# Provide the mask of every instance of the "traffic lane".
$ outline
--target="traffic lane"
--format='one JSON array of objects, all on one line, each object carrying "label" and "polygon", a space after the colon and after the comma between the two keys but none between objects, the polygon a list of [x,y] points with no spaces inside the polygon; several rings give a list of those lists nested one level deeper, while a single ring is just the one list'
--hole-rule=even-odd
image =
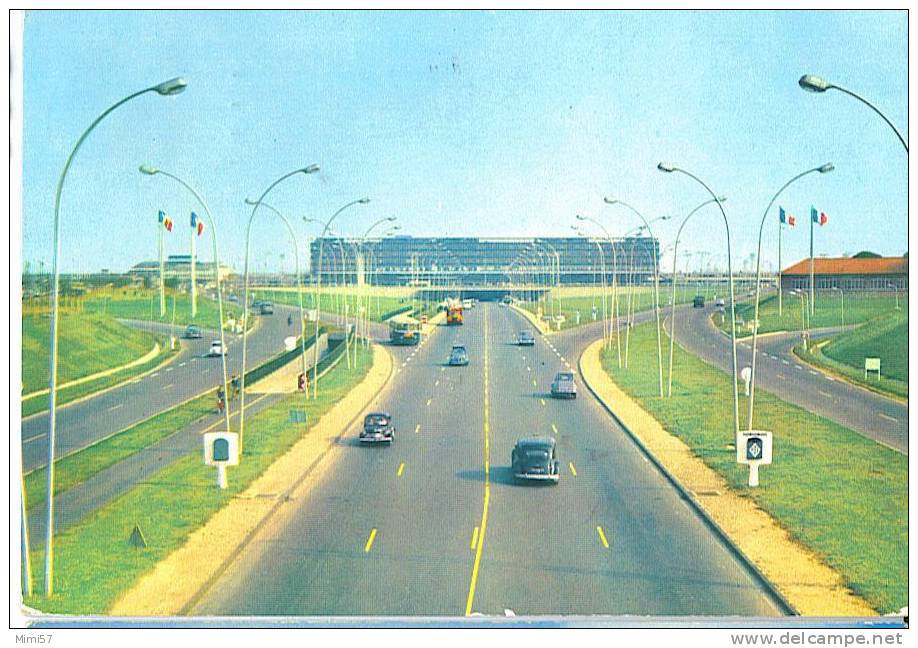
[{"label": "traffic lane", "polygon": [[[440,329],[397,374],[372,407],[390,411],[397,425],[396,439],[391,447],[360,447],[355,425],[341,442],[340,456],[307,496],[269,523],[208,592],[193,614],[384,615],[461,614],[464,608],[471,560],[467,543],[481,506],[481,484],[470,478],[481,465],[481,414],[462,410],[460,403],[480,402],[480,366],[476,368],[478,336],[470,333],[472,322],[465,327]],[[443,365],[453,341],[461,335],[469,346],[474,362],[468,367],[447,369]]]},{"label": "traffic lane", "polygon": [[[668,615],[709,614],[776,615],[778,611],[741,565],[591,396],[583,391],[577,400],[561,401],[548,397],[550,381],[563,363],[543,338],[532,348],[497,347],[494,354],[491,440],[493,481],[489,526],[479,580],[476,612],[501,615],[506,608],[517,614],[653,614]],[[558,486],[515,485],[510,474],[510,454],[517,437],[548,434],[557,438],[562,474]],[[505,331],[516,325],[509,314],[502,316]]]},{"label": "traffic lane", "polygon": [[[59,458],[127,428],[160,412],[171,408],[186,400],[216,388],[222,381],[222,364],[219,357],[206,357],[211,339],[182,340],[187,355],[150,374],[85,400],[58,408],[57,413],[55,456]],[[21,432],[24,469],[28,472],[47,464],[48,412],[21,421]],[[284,329],[279,318],[268,317],[247,339],[247,365],[255,366],[275,355],[283,348]],[[241,372],[241,337],[229,336],[227,342],[227,372]]]},{"label": "traffic lane", "polygon": [[[793,336],[774,339],[763,338],[756,365],[756,387],[769,392],[784,400],[907,454],[908,450],[908,430],[907,405],[829,377],[800,361],[792,354]],[[684,317],[678,317],[676,328],[676,339],[690,351],[725,371],[731,371],[730,339],[718,330],[710,320],[710,313],[704,309],[686,309]],[[751,339],[737,344],[737,360],[740,368],[751,365]],[[785,348],[781,355],[774,354],[774,345],[781,345]]]}]

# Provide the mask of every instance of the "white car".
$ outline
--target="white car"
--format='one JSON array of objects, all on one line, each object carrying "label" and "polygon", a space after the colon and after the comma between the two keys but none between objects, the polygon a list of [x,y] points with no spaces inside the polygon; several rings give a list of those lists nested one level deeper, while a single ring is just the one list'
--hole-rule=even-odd
[{"label": "white car", "polygon": [[226,350],[220,340],[214,340],[211,344],[209,349],[206,355],[209,357],[213,357],[222,356],[226,354]]}]

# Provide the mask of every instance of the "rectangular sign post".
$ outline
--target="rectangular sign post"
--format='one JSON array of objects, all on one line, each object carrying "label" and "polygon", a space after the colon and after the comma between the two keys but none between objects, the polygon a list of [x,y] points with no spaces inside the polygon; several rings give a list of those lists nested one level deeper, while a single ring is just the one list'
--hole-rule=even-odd
[{"label": "rectangular sign post", "polygon": [[767,431],[741,431],[736,443],[737,463],[750,465],[748,486],[755,487],[759,486],[758,473],[758,466],[772,464],[772,433]]},{"label": "rectangular sign post", "polygon": [[865,380],[867,379],[869,371],[876,371],[878,380],[880,378],[881,358],[876,358],[866,357],[865,360],[864,371],[865,369]]},{"label": "rectangular sign post", "polygon": [[220,489],[226,489],[228,485],[226,470],[226,466],[235,466],[239,464],[238,441],[239,433],[223,432],[212,432],[203,435],[204,451],[204,465],[212,465],[217,467],[217,483]]}]

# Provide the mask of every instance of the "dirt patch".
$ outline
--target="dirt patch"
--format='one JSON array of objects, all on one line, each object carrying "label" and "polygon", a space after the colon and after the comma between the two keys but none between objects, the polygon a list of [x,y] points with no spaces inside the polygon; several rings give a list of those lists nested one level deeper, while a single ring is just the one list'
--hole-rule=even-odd
[{"label": "dirt patch", "polygon": [[725,480],[692,453],[691,449],[678,438],[668,432],[649,414],[616,385],[602,367],[600,357],[601,339],[587,347],[580,359],[580,371],[584,380],[596,394],[641,441],[674,478],[695,496],[697,502],[743,553],[801,614],[809,616],[877,616],[877,612],[844,585],[841,576],[809,549],[792,539],[786,529],[751,500],[731,491]]}]

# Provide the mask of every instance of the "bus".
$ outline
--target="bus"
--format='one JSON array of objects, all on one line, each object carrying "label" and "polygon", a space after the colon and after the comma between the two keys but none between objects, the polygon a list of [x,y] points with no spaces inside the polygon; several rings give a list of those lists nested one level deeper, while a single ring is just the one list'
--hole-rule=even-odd
[{"label": "bus", "polygon": [[421,337],[421,323],[416,319],[407,315],[399,315],[389,319],[389,331],[390,343],[394,345],[416,345],[420,343]]},{"label": "bus", "polygon": [[446,323],[448,325],[463,325],[463,309],[461,305],[457,304],[451,304],[447,312]]}]

